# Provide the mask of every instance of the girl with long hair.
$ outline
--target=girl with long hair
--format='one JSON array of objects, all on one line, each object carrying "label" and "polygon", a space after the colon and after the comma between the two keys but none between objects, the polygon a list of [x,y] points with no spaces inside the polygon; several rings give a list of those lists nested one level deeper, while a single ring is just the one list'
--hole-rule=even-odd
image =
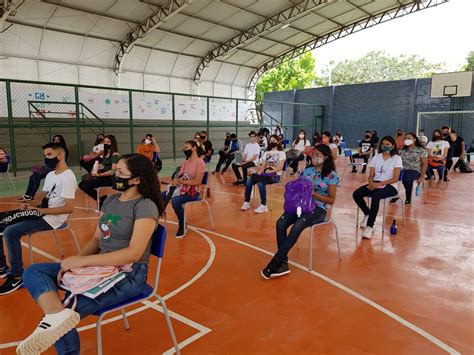
[{"label": "girl with long hair", "polygon": [[309,140],[306,138],[306,134],[305,130],[300,130],[297,138],[293,141],[292,148],[296,153],[296,157],[287,159],[287,165],[291,168],[290,175],[293,175],[297,170],[299,161],[304,160],[304,156],[303,154],[307,148],[311,145]]},{"label": "girl with long hair", "polygon": [[[380,200],[397,195],[397,185],[402,167],[403,167],[402,160],[398,153],[396,143],[394,138],[390,136],[386,136],[382,138],[379,148],[379,153],[375,155],[369,163],[369,171],[368,184],[362,186],[353,192],[353,199],[364,214],[360,227],[364,229],[362,236],[365,239],[371,239],[373,232],[373,228],[379,208]],[[364,197],[371,197],[371,204],[369,209]]]},{"label": "girl with long hair", "polygon": [[[109,306],[123,302],[139,295],[145,290],[151,249],[151,237],[163,212],[159,181],[151,161],[142,155],[131,154],[123,156],[118,162],[112,180],[112,187],[122,193],[109,196],[102,206],[102,214],[94,235],[83,249],[79,255],[66,258],[59,263],[37,263],[30,266],[24,273],[24,284],[41,309],[45,314],[35,331],[20,344],[17,349],[18,354],[42,353],[54,344],[59,354],[80,354],[80,339],[75,328],[81,319]],[[77,268],[89,267],[90,266],[126,266],[124,279],[115,284],[113,288],[94,300],[80,294],[76,296],[77,303],[74,310],[64,307],[58,294],[58,281],[64,272]]]},{"label": "girl with long hair", "polygon": [[[270,262],[261,272],[262,277],[268,279],[288,274],[290,271],[288,267],[288,253],[297,241],[304,229],[325,221],[328,207],[328,205],[333,205],[336,197],[337,187],[339,179],[335,170],[334,160],[330,149],[326,144],[316,146],[311,156],[312,165],[304,170],[303,174],[306,179],[310,180],[313,185],[313,200],[316,206],[313,212],[301,215],[299,218],[297,214],[284,213],[278,220],[276,226],[276,233],[278,250]],[[289,233],[287,233],[288,227],[293,225]]]}]

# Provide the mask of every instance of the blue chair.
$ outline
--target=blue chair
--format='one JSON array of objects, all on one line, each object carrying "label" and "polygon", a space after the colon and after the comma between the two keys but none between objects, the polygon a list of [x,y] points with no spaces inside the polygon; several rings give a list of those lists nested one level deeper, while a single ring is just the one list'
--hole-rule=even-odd
[{"label": "blue chair", "polygon": [[123,318],[126,330],[130,329],[127,317],[125,311],[126,307],[148,300],[154,297],[158,299],[162,306],[168,328],[176,354],[180,355],[180,352],[171,321],[164,299],[157,293],[161,266],[163,256],[166,237],[166,228],[159,224],[158,227],[152,236],[151,255],[155,256],[158,258],[155,276],[154,277],[154,286],[152,287],[147,284],[141,294],[135,297],[112,306],[107,307],[93,314],[99,317],[96,324],[97,336],[97,351],[98,355],[102,355],[102,346],[101,323],[105,315],[115,311],[120,310]]},{"label": "blue chair", "polygon": [[215,227],[211,211],[210,206],[206,198],[207,198],[209,173],[206,171],[204,174],[202,181],[201,187],[204,186],[200,199],[195,201],[191,201],[184,204],[183,209],[184,207],[184,219],[185,225],[187,224],[186,219],[187,221],[186,214],[186,207],[191,204],[202,203],[206,205],[208,212],[209,218],[211,225],[211,226],[214,231]]},{"label": "blue chair", "polygon": [[346,142],[345,141],[341,141],[340,143],[340,147],[343,151],[346,147]]},{"label": "blue chair", "polygon": [[[346,169],[348,165],[354,168],[355,167],[360,175],[361,172],[360,167],[362,167],[368,165],[364,162],[356,162],[355,159],[353,163],[351,160],[352,156],[352,150],[350,149],[344,149],[345,164],[344,167],[343,173],[341,179],[344,177]],[[347,165],[347,159],[349,159],[349,163]]]},{"label": "blue chair", "polygon": [[[383,205],[382,234],[384,234],[385,230],[386,203],[388,199],[389,200],[390,200],[394,198],[398,198],[396,202],[401,202],[402,212],[403,223],[404,227],[406,225],[405,220],[405,206],[404,202],[401,198],[400,194],[401,182],[402,181],[404,172],[401,170],[399,178],[397,184],[397,195],[389,197],[382,199],[383,203]],[[358,232],[359,218],[359,210],[361,210],[357,206],[356,228]],[[369,209],[370,207],[371,197],[367,197],[369,204]],[[357,234],[356,237],[357,239]]]}]

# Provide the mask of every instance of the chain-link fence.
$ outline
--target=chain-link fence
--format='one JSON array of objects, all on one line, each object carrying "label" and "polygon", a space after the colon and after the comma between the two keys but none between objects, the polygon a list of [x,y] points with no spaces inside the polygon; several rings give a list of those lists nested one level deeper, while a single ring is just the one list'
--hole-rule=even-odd
[{"label": "chain-link fence", "polygon": [[424,130],[428,138],[431,139],[433,131],[442,127],[447,126],[456,131],[458,135],[462,137],[469,146],[474,142],[474,111],[453,111],[441,112],[419,112],[417,115],[417,128]]},{"label": "chain-link fence", "polygon": [[[153,134],[161,149],[161,159],[176,158],[186,140],[192,139],[197,131],[207,131],[216,151],[222,147],[226,132],[235,132],[246,143],[249,130],[258,130],[262,125],[272,129],[278,124],[284,128],[284,132],[292,138],[296,126],[313,130],[315,117],[323,111],[321,106],[275,102],[262,102],[258,103],[253,100],[168,93],[87,86],[32,82],[17,80],[0,80],[0,146],[4,147],[13,157],[12,171],[27,170],[43,160],[41,145],[51,141],[53,136],[57,134],[64,136],[70,152],[69,165],[77,166],[81,156],[88,153],[94,144],[97,133],[113,134],[117,139],[120,153],[124,154],[135,150],[146,134]],[[294,117],[300,120],[295,124]]]}]

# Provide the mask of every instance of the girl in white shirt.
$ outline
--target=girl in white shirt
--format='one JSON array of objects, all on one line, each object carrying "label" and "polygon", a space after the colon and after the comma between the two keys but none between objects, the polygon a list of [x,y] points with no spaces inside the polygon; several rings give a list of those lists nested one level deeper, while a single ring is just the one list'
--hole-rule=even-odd
[{"label": "girl in white shirt", "polygon": [[435,129],[433,133],[432,140],[426,146],[428,154],[428,165],[426,173],[426,180],[431,180],[434,175],[434,169],[438,170],[439,180],[443,179],[443,174],[446,167],[446,159],[450,145],[448,141],[442,140],[442,133],[439,129]]},{"label": "girl in white shirt", "polygon": [[297,139],[295,139],[292,145],[292,149],[296,150],[300,153],[299,154],[297,158],[291,158],[287,159],[287,164],[292,170],[289,175],[292,175],[297,171],[298,167],[298,163],[300,160],[304,160],[304,158],[303,154],[307,148],[311,146],[310,142],[306,137],[306,133],[304,130],[300,130],[299,134]]},{"label": "girl in white shirt", "polygon": [[[369,173],[368,184],[362,186],[353,193],[353,199],[365,215],[360,225],[364,230],[362,237],[369,240],[372,236],[373,228],[379,208],[380,200],[397,195],[397,191],[396,184],[398,183],[401,170],[403,166],[401,157],[399,156],[394,138],[390,136],[385,136],[381,141],[379,148],[379,153],[374,156],[368,165],[370,169]],[[371,203],[370,208],[366,205],[365,197],[371,197]]]}]

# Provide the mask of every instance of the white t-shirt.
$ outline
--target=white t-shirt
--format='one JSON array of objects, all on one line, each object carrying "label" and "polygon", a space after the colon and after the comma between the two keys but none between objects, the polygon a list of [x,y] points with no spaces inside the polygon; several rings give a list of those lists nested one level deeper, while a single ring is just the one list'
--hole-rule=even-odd
[{"label": "white t-shirt", "polygon": [[249,143],[245,146],[244,153],[244,159],[248,161],[255,155],[256,156],[255,159],[250,160],[253,161],[255,163],[258,161],[260,153],[260,149],[261,149],[258,143]]},{"label": "white t-shirt", "polygon": [[426,148],[431,150],[431,155],[434,157],[440,157],[443,155],[443,151],[446,147],[447,148],[449,149],[450,145],[449,142],[448,142],[444,140],[440,140],[435,142],[431,141],[427,144]]},{"label": "white t-shirt", "polygon": [[[57,175],[54,170],[46,175],[45,181],[43,190],[49,198],[48,205],[49,208],[60,207],[65,205],[65,199],[74,199],[77,186],[76,178],[73,172],[69,169]],[[63,214],[59,215],[46,215],[42,218],[54,229],[56,229],[63,225],[68,218],[68,214]]]},{"label": "white t-shirt", "polygon": [[296,140],[295,141],[293,144],[295,149],[300,150],[298,151],[303,152],[307,146],[311,146],[310,141],[308,140],[305,141],[300,139],[298,143],[299,144],[295,144]]},{"label": "white t-shirt", "polygon": [[[264,155],[264,161],[265,167],[278,167],[281,161],[285,161],[286,159],[286,155],[284,151],[280,151],[276,150],[277,151],[266,151]],[[276,175],[282,175],[282,171],[280,171],[276,173],[278,174]]]},{"label": "white t-shirt", "polygon": [[[374,181],[385,181],[393,178],[394,168],[403,168],[402,160],[399,155],[395,155],[386,160],[383,159],[383,154],[379,153],[374,156],[370,161],[368,165],[370,167],[374,167],[375,170]],[[391,184],[396,188],[397,188],[398,183]]]},{"label": "white t-shirt", "polygon": [[104,150],[104,144],[99,144],[97,145],[92,148],[92,152],[97,153],[98,153]]}]

